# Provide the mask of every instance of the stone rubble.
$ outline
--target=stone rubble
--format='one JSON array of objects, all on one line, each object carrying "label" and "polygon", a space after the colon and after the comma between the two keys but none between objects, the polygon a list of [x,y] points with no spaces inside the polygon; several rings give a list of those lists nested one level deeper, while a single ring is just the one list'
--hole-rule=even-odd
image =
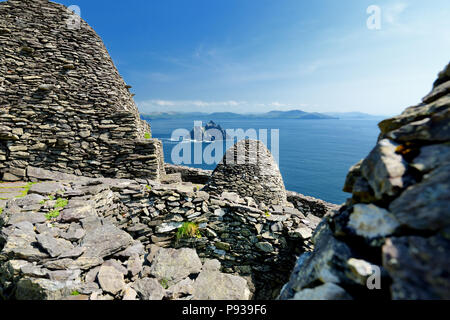
[{"label": "stone rubble", "polygon": [[[323,205],[320,216],[329,215],[333,205],[296,194],[297,201],[305,204],[299,209],[294,208],[294,204],[273,205],[261,210],[256,203],[229,192],[219,196],[198,189],[198,185],[187,182],[169,184],[148,180],[76,177],[42,169],[31,168],[31,178],[37,182],[30,186],[26,195],[6,200],[0,219],[0,287],[5,298],[44,299],[73,299],[73,293],[83,295],[90,299],[223,299],[275,298],[299,254],[312,250],[310,236],[320,220],[309,211],[311,206],[319,213],[317,202]],[[185,223],[193,223],[198,229],[198,234],[186,237],[176,236]]]}]

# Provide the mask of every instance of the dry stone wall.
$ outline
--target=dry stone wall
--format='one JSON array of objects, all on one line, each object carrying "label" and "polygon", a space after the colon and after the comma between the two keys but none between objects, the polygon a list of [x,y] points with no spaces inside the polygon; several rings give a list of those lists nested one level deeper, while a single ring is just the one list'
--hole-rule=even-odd
[{"label": "dry stone wall", "polygon": [[450,232],[450,63],[439,75],[430,94],[426,96],[421,104],[406,109],[401,115],[382,121],[379,125],[381,132],[378,143],[367,157],[351,168],[343,190],[352,193],[352,197],[335,215],[326,217],[317,228],[313,237],[315,251],[302,255],[299,259],[289,281],[279,296],[283,299],[450,299]]},{"label": "dry stone wall", "polygon": [[[288,203],[283,206],[274,205],[262,212],[253,201],[241,199],[237,194],[224,192],[220,197],[197,189],[192,183],[162,184],[146,179],[119,179],[79,177],[32,167],[29,179],[38,182],[30,186],[27,195],[7,200],[0,218],[0,284],[5,298],[10,298],[18,286],[22,298],[50,299],[60,298],[74,290],[93,299],[102,298],[123,299],[128,286],[136,292],[136,287],[144,293],[137,296],[142,299],[148,298],[140,285],[145,285],[155,289],[158,297],[179,298],[183,296],[238,299],[255,298],[275,298],[299,255],[313,249],[310,240],[313,230],[321,220],[305,208],[298,210]],[[165,283],[168,278],[152,271],[154,251],[159,248],[174,249],[193,248],[204,264],[213,258],[218,261],[214,270],[247,279],[244,284],[234,276],[228,280],[218,273],[198,273],[209,268],[195,262],[200,287],[196,292],[186,277],[178,277],[163,290],[150,279]],[[123,282],[120,275],[111,275],[119,278],[120,290],[109,292],[110,284],[103,282],[98,275],[99,269],[111,265],[123,273]],[[189,236],[177,236],[181,227],[187,223],[192,223],[199,231]],[[208,289],[216,281],[224,283],[232,282],[232,292]],[[178,255],[170,251],[158,263],[169,262]],[[115,271],[106,269],[104,278]],[[57,207],[63,201],[67,201],[63,207]],[[249,294],[243,294],[248,286]]]},{"label": "dry stone wall", "polygon": [[157,179],[164,175],[162,143],[155,139],[148,139],[151,133],[149,125],[141,119],[129,89],[119,74],[102,41],[92,28],[81,19],[79,28],[68,28],[67,21],[75,16],[63,6],[46,0],[9,0],[0,4],[0,179],[11,181],[24,179],[27,166],[38,167],[92,177],[146,177]]}]

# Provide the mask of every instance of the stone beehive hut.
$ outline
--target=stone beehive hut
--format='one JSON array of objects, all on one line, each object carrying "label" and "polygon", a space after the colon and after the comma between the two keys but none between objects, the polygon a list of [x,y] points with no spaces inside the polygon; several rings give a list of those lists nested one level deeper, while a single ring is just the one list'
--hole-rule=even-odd
[{"label": "stone beehive hut", "polygon": [[150,126],[139,118],[139,113],[127,86],[121,78],[102,41],[89,25],[62,5],[43,0],[9,0],[0,4],[0,179],[12,181],[26,178],[27,167],[38,167],[85,176],[128,177],[143,177],[157,180],[164,174],[162,146],[160,141],[150,138]]},{"label": "stone beehive hut", "polygon": [[223,159],[218,165],[214,171],[205,189],[218,194],[225,192],[233,192],[242,197],[252,197],[256,202],[268,205],[278,205],[286,202],[286,192],[283,180],[278,167],[270,152],[262,142],[253,140],[241,140],[226,152]]},{"label": "stone beehive hut", "polygon": [[317,229],[313,238],[315,246],[314,252],[303,255],[299,260],[290,281],[281,294],[281,298],[316,299],[380,298],[385,299],[450,299],[450,150],[450,63],[439,75],[431,93],[425,97],[419,105],[408,108],[400,115],[380,123],[381,134],[377,145],[365,159],[352,167],[343,190],[353,195],[335,216],[327,218]]}]

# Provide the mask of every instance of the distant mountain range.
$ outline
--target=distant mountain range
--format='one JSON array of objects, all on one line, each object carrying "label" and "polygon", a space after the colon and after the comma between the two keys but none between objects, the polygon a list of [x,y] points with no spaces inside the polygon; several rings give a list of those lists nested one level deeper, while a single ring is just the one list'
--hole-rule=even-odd
[{"label": "distant mountain range", "polygon": [[323,113],[326,115],[334,117],[345,120],[345,119],[350,120],[359,120],[357,119],[366,120],[372,120],[370,119],[377,120],[382,120],[387,118],[390,116],[382,115],[373,115],[365,113],[357,112],[344,112],[340,113],[336,112],[330,112],[328,113]]},{"label": "distant mountain range", "polygon": [[288,111],[272,111],[265,113],[255,113],[241,114],[229,112],[201,113],[203,112],[156,112],[145,114],[141,114],[142,119],[146,120],[167,119],[200,119],[204,118],[213,119],[292,119],[311,120],[334,119],[383,119],[387,117],[383,116],[377,116],[358,112],[338,113],[312,113],[299,110],[292,110]]}]

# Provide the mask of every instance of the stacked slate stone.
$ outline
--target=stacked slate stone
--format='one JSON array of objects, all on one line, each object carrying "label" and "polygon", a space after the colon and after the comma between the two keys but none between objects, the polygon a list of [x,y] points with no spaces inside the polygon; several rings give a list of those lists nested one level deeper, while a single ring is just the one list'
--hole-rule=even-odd
[{"label": "stacked slate stone", "polygon": [[[297,257],[304,252],[312,250],[310,238],[320,219],[311,213],[309,208],[315,208],[315,214],[322,216],[331,214],[332,205],[298,195],[295,200],[303,206],[297,210],[293,204],[275,205],[261,211],[254,200],[241,198],[235,193],[224,192],[219,196],[201,191],[198,186],[190,183],[161,184],[149,179],[134,179],[91,178],[59,173],[37,168],[29,168],[27,180],[34,181],[33,185],[24,183],[28,188],[27,192],[18,197],[13,193],[0,207],[4,208],[0,217],[0,284],[5,298],[19,298],[50,299],[67,298],[68,293],[79,292],[83,297],[124,299],[128,286],[138,292],[138,299],[147,299],[134,286],[135,281],[156,277],[145,270],[152,267],[151,253],[157,248],[194,248],[203,262],[213,259],[220,261],[221,271],[232,276],[238,275],[247,279],[245,287],[237,277],[207,273],[201,282],[208,295],[200,297],[236,299],[250,298],[245,292],[247,284],[254,298],[273,298],[277,296],[282,285],[286,282]],[[123,278],[117,274],[111,277],[119,279],[121,291],[110,292],[106,283],[104,288],[97,274],[101,267],[112,265],[123,274]],[[167,298],[197,298],[201,293],[172,296],[172,281],[163,295]],[[193,224],[198,231],[191,235],[180,237],[179,230],[187,223]],[[18,190],[20,183],[0,183],[1,190]],[[232,280],[229,290],[210,285],[217,280],[221,283]],[[165,284],[164,277],[155,278]],[[7,197],[8,193],[0,193],[0,197]],[[212,281],[207,289],[207,278]],[[190,281],[178,278],[184,284]],[[168,257],[166,263],[170,263],[172,258]]]},{"label": "stacked slate stone", "polygon": [[91,27],[80,18],[79,29],[72,22],[79,18],[63,6],[46,0],[11,0],[0,3],[0,119],[0,179],[7,181],[22,180],[26,175],[26,167],[31,166],[45,168],[62,172],[93,177],[146,177],[157,179],[164,175],[162,145],[160,141],[150,138],[150,126],[141,120],[128,86],[123,82],[102,41]]},{"label": "stacked slate stone", "polygon": [[204,189],[219,195],[223,192],[234,192],[243,198],[250,197],[263,207],[266,205],[280,205],[286,202],[286,193],[283,180],[278,167],[270,152],[261,141],[249,140],[241,140],[226,152],[223,158],[214,171],[209,182]]},{"label": "stacked slate stone", "polygon": [[450,115],[450,64],[439,75],[430,94],[426,96],[421,104],[408,108],[400,115],[380,123],[381,133],[377,144],[368,157],[351,168],[343,191],[351,192],[352,196],[336,215],[327,218],[318,226],[313,237],[315,250],[300,257],[289,282],[279,297],[283,299],[359,299],[371,298],[394,299],[450,299],[450,293]]},{"label": "stacked slate stone", "polygon": [[203,185],[207,183],[211,177],[212,171],[210,170],[205,170],[197,168],[193,168],[177,165],[169,164],[165,163],[164,168],[165,166],[165,171],[167,175],[172,174],[179,174],[182,181],[186,182],[190,182]]},{"label": "stacked slate stone", "polygon": [[[200,260],[195,250],[187,248],[175,249],[165,249],[153,244],[145,246],[138,240],[133,239],[130,225],[138,210],[143,210],[142,201],[148,193],[148,186],[134,180],[76,177],[76,180],[42,181],[30,186],[27,195],[7,201],[0,218],[0,299],[55,300],[61,299],[104,300],[120,299],[127,300],[196,299],[249,299],[251,294],[247,281],[241,277],[220,272],[220,261],[208,259]],[[57,177],[69,179],[73,177],[39,169],[33,175],[45,178]],[[140,227],[136,223],[135,230]]]}]

